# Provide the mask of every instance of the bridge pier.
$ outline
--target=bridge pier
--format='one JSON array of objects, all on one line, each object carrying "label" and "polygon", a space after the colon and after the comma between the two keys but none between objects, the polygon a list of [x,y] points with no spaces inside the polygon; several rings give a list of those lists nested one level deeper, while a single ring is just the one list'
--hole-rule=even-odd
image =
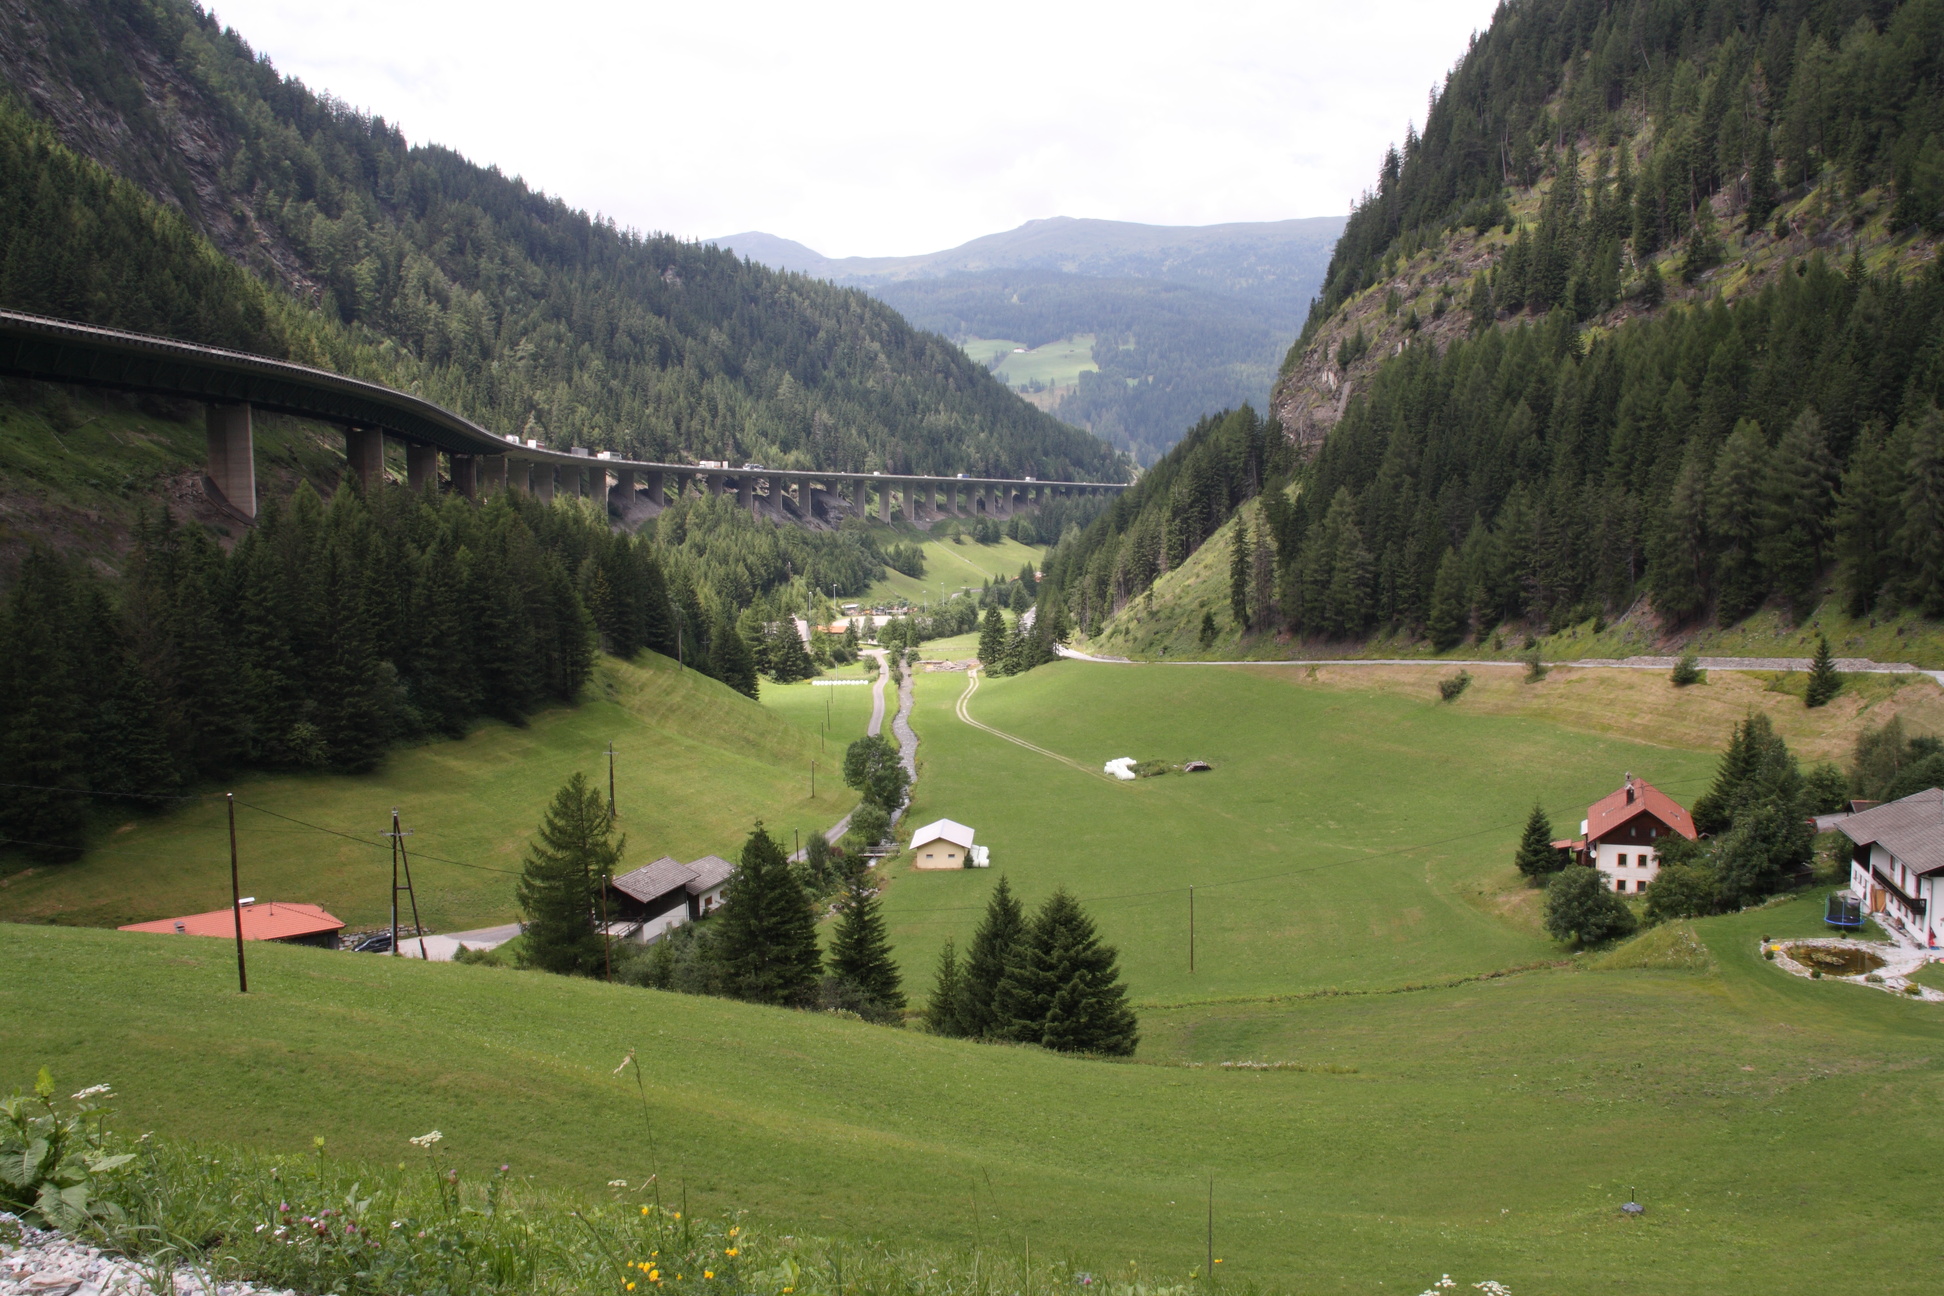
[{"label": "bridge pier", "polygon": [[541,502],[550,504],[553,500],[555,489],[555,465],[548,462],[541,462],[533,465],[534,494]]},{"label": "bridge pier", "polygon": [[705,476],[707,494],[713,497],[720,497],[724,492],[724,476],[719,473],[710,473]]},{"label": "bridge pier", "polygon": [[348,425],[345,429],[347,466],[368,492],[375,489],[384,481],[384,438],[381,429]]},{"label": "bridge pier", "polygon": [[480,467],[480,486],[483,494],[504,493],[507,487],[507,456],[503,454],[479,455],[478,460]]},{"label": "bridge pier", "polygon": [[408,442],[406,447],[407,453],[408,487],[415,492],[424,490],[429,482],[435,489],[438,481],[438,448],[432,445]]},{"label": "bridge pier", "polygon": [[889,483],[880,480],[878,490],[878,497],[880,520],[887,524],[891,521],[892,503],[892,496]]},{"label": "bridge pier", "polygon": [[738,510],[748,512],[753,512],[753,503],[755,480],[752,476],[746,474],[736,478],[736,497]]},{"label": "bridge pier", "polygon": [[248,404],[209,404],[206,409],[206,427],[208,451],[207,477],[225,501],[244,516],[254,519],[257,513],[253,450],[252,410]]},{"label": "bridge pier", "polygon": [[624,516],[635,502],[636,484],[636,474],[634,470],[622,469],[615,472],[615,483],[608,493],[608,505],[611,511],[618,506]]},{"label": "bridge pier", "polygon": [[477,456],[453,453],[450,457],[451,481],[454,490],[466,499],[476,499],[478,494],[477,481]]}]

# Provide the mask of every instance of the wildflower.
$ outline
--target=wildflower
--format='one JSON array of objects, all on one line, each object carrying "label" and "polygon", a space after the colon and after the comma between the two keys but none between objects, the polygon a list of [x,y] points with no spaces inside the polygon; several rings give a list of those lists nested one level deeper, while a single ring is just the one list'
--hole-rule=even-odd
[{"label": "wildflower", "polygon": [[728,1236],[731,1238],[735,1238],[739,1234],[740,1230],[739,1226],[733,1226],[728,1232]]},{"label": "wildflower", "polygon": [[414,1137],[408,1140],[413,1145],[428,1149],[434,1144],[442,1140],[443,1136],[441,1132],[436,1129],[426,1134]]},{"label": "wildflower", "polygon": [[313,1145],[315,1149],[321,1152],[325,1146],[325,1139],[321,1136],[314,1136]]},{"label": "wildflower", "polygon": [[1214,1263],[1218,1265],[1224,1263],[1223,1258],[1215,1258]]},{"label": "wildflower", "polygon": [[713,1271],[705,1269],[705,1273],[704,1274],[705,1280],[711,1280],[715,1277]]},{"label": "wildflower", "polygon": [[510,1164],[502,1163],[498,1169],[499,1173],[504,1174],[508,1172],[510,1168]]},{"label": "wildflower", "polygon": [[98,1084],[84,1089],[72,1095],[71,1100],[78,1102],[97,1096],[112,1096],[112,1086],[108,1084]]},{"label": "wildflower", "polygon": [[392,1221],[390,1226],[392,1230],[397,1230],[403,1227],[402,1221],[396,1220]]},{"label": "wildflower", "polygon": [[263,1232],[268,1226],[264,1223],[258,1223],[255,1227],[254,1231],[259,1234]]},{"label": "wildflower", "polygon": [[629,1183],[624,1179],[610,1180],[607,1186],[613,1188],[626,1189]]},{"label": "wildflower", "polygon": [[737,1256],[739,1253],[739,1248],[729,1248],[723,1253],[727,1256],[732,1258]]},{"label": "wildflower", "polygon": [[631,1291],[635,1290],[635,1283],[632,1281],[628,1281],[625,1285],[626,1290]]},{"label": "wildflower", "polygon": [[641,1216],[645,1216],[649,1214],[649,1207],[644,1205],[640,1209]]}]

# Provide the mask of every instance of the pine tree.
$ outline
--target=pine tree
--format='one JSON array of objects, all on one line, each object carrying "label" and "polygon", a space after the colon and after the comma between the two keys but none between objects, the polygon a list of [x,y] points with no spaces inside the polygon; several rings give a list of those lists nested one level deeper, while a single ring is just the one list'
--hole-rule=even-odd
[{"label": "pine tree", "polygon": [[1708,495],[1708,530],[1716,552],[1716,574],[1719,592],[1717,614],[1720,625],[1732,625],[1760,605],[1767,591],[1756,550],[1762,532],[1758,511],[1767,450],[1759,426],[1751,419],[1741,419],[1718,453]]},{"label": "pine tree", "polygon": [[954,941],[948,937],[941,949],[936,967],[934,985],[927,1003],[926,1020],[931,1033],[951,1037],[963,1036],[966,1032],[960,1021],[961,973]]},{"label": "pine tree", "polygon": [[1515,857],[1515,863],[1521,874],[1534,884],[1538,884],[1547,876],[1567,866],[1570,861],[1567,853],[1552,846],[1553,832],[1549,819],[1541,805],[1535,804],[1522,835]]},{"label": "pine tree", "polygon": [[988,605],[981,627],[978,644],[978,656],[989,673],[993,672],[993,667],[1003,660],[1007,638],[1006,626],[997,605]]},{"label": "pine tree", "polygon": [[1907,573],[1906,597],[1920,606],[1926,616],[1944,616],[1944,415],[1933,405],[1915,420],[1907,435],[1909,449],[1902,502],[1902,529],[1898,539]]},{"label": "pine tree", "polygon": [[1026,926],[1022,908],[1010,889],[1008,879],[1002,875],[988,902],[986,912],[968,948],[960,976],[957,1020],[964,1035],[976,1038],[997,1038],[1003,1036],[1003,1023],[998,1012],[998,990]]},{"label": "pine tree", "polygon": [[1438,565],[1433,585],[1427,627],[1433,650],[1440,652],[1448,651],[1461,643],[1468,628],[1469,610],[1466,601],[1466,584],[1463,563],[1455,550],[1447,548]]},{"label": "pine tree", "polygon": [[1132,1053],[1138,1041],[1138,1025],[1119,979],[1116,950],[1100,943],[1094,923],[1063,887],[1050,895],[1017,945],[1000,986],[997,1008],[1003,1023],[998,1033],[1017,1042],[1038,1044],[1053,1050],[1125,1056]]},{"label": "pine tree", "polygon": [[1775,157],[1767,124],[1758,117],[1753,126],[1756,137],[1755,151],[1749,165],[1749,195],[1745,227],[1749,235],[1757,234],[1766,224],[1778,203],[1778,186],[1775,171]]},{"label": "pine tree", "polygon": [[1805,704],[1809,709],[1826,705],[1842,688],[1842,678],[1836,669],[1826,635],[1818,634],[1818,648],[1813,660],[1805,694]]},{"label": "pine tree", "polygon": [[625,851],[625,838],[615,839],[604,796],[578,771],[557,793],[527,851],[515,896],[526,918],[522,957],[528,965],[559,974],[596,975],[603,966],[603,942],[597,927],[599,901]]},{"label": "pine tree", "polygon": [[1836,551],[1840,560],[1848,614],[1854,618],[1863,618],[1875,606],[1897,567],[1897,539],[1900,531],[1902,474],[1899,454],[1884,433],[1881,423],[1872,422],[1864,427],[1844,473],[1834,525]]},{"label": "pine tree", "polygon": [[0,787],[0,836],[31,856],[54,862],[78,857],[84,842],[88,785],[81,742],[83,698],[76,673],[80,665],[65,637],[75,612],[71,577],[59,559],[37,548],[25,557],[0,624],[0,782],[13,786]]},{"label": "pine tree", "polygon": [[1828,540],[1828,519],[1831,502],[1831,474],[1820,421],[1812,409],[1805,409],[1792,424],[1770,456],[1762,481],[1760,499],[1761,536],[1756,549],[1760,565],[1775,592],[1787,598],[1796,616],[1801,617],[1813,602],[1813,592]]},{"label": "pine tree", "polygon": [[1238,510],[1234,519],[1234,529],[1231,540],[1230,583],[1231,607],[1238,634],[1246,633],[1250,627],[1249,608],[1250,565],[1251,557],[1245,516]]},{"label": "pine tree", "polygon": [[877,892],[869,885],[868,876],[861,872],[853,876],[838,903],[838,920],[832,938],[829,960],[830,972],[841,981],[857,988],[876,1007],[888,1014],[902,1013],[907,1004],[897,965],[889,945]]},{"label": "pine tree", "polygon": [[822,969],[815,928],[815,914],[789,865],[782,846],[758,823],[744,845],[737,869],[726,888],[722,907],[714,920],[718,927],[716,938],[727,992],[733,997],[759,1003],[793,1007],[808,1006],[816,996]]},{"label": "pine tree", "polygon": [[734,622],[726,614],[718,613],[711,630],[709,652],[719,679],[733,689],[752,699],[758,698],[759,684],[755,660],[748,645],[738,631]]}]

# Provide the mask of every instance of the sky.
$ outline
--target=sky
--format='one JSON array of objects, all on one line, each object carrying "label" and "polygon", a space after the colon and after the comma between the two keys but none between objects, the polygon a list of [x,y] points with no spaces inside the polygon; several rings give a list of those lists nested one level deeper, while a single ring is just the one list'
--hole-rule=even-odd
[{"label": "sky", "polygon": [[642,2],[615,0],[469,0],[203,0],[285,74],[398,125],[412,143],[441,143],[629,228],[705,238],[756,229],[804,243],[826,255],[918,255],[1054,214],[1176,225],[1343,214],[1374,178],[1383,149],[1424,118],[1427,96],[1490,18],[1496,0],[1209,0],[1199,4],[1049,0],[974,13],[900,0]]}]

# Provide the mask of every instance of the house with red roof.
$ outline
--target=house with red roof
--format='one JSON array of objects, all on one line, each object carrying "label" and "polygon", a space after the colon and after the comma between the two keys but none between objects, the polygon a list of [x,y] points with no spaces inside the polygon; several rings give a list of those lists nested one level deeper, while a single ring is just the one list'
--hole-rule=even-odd
[{"label": "house with red roof", "polygon": [[1591,805],[1580,827],[1580,838],[1555,842],[1556,847],[1573,851],[1580,863],[1597,869],[1616,893],[1643,893],[1661,868],[1657,843],[1673,834],[1692,841],[1698,836],[1690,815],[1667,795],[1628,772],[1619,789]]},{"label": "house with red roof", "polygon": [[[344,923],[315,904],[282,902],[257,902],[251,899],[240,906],[243,939],[335,948]],[[123,926],[118,930],[147,933],[178,934],[235,939],[238,925],[230,907],[214,911]]]}]

